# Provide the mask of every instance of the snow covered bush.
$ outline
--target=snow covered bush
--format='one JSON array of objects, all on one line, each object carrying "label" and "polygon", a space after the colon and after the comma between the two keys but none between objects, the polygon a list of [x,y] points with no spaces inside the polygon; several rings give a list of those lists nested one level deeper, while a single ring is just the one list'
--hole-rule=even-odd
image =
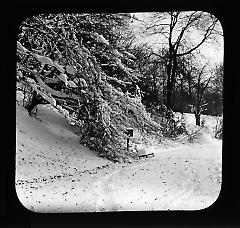
[{"label": "snow covered bush", "polygon": [[129,88],[136,88],[139,72],[134,68],[134,64],[127,59],[135,57],[123,46],[117,48],[117,43],[118,35],[117,30],[124,26],[125,22],[119,14],[51,14],[47,15],[38,15],[28,19],[22,23],[17,43],[17,65],[18,79],[20,83],[25,83],[30,90],[33,97],[27,108],[30,114],[36,105],[44,103],[49,103],[67,118],[71,124],[80,123],[79,128],[80,142],[89,148],[98,152],[98,154],[112,160],[118,160],[128,156],[129,151],[126,150],[126,136],[125,131],[127,127],[135,128],[150,133],[159,131],[160,125],[151,119],[141,102],[141,98],[128,93]]},{"label": "snow covered bush", "polygon": [[163,136],[174,138],[181,134],[185,133],[186,131],[185,123],[185,119],[184,115],[178,116],[172,111],[167,111],[166,107],[164,105],[160,105],[160,106],[153,107],[147,111],[151,112],[151,116],[155,122],[156,121],[161,127]]},{"label": "snow covered bush", "polygon": [[196,141],[202,133],[202,128],[200,126],[196,125],[188,125],[186,131],[187,137],[189,142],[192,143]]},{"label": "snow covered bush", "polygon": [[185,117],[183,113],[181,116],[182,117],[179,117],[175,115],[173,119],[174,123],[172,129],[172,135],[175,137],[181,134],[186,133],[186,126]]}]

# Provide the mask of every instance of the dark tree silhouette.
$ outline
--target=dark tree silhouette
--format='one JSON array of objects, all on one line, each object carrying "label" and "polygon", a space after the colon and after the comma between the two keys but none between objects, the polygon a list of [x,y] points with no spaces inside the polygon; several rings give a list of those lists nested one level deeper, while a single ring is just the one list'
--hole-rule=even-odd
[{"label": "dark tree silhouette", "polygon": [[[212,39],[216,38],[216,35],[222,35],[221,33],[220,24],[217,19],[212,15],[208,13],[196,11],[182,12],[176,11],[178,12],[153,13],[145,25],[145,30],[148,35],[159,35],[159,43],[163,43],[168,49],[167,55],[163,56],[157,53],[153,53],[166,61],[167,76],[166,97],[166,105],[170,110],[173,105],[173,94],[174,88],[176,81],[178,64],[178,58],[190,54],[199,48],[203,43]],[[193,32],[197,32],[200,38],[193,42],[192,41],[192,37],[189,35]]]},{"label": "dark tree silhouette", "polygon": [[206,108],[207,104],[204,99],[204,95],[208,88],[210,82],[213,77],[213,75],[208,76],[210,72],[206,63],[202,66],[193,61],[194,60],[189,58],[182,62],[182,74],[185,79],[186,79],[187,85],[187,91],[190,99],[191,105],[190,104],[191,110],[194,114],[196,119],[196,125],[200,126],[200,119],[201,115]]}]

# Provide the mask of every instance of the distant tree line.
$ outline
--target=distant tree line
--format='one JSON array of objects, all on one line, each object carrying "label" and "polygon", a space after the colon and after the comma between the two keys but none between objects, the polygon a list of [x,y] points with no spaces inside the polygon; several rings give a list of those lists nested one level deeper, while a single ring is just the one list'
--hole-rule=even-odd
[{"label": "distant tree line", "polygon": [[[200,117],[201,113],[212,115],[222,115],[222,85],[223,63],[213,69],[206,64],[201,64],[199,60],[200,56],[199,49],[205,42],[213,42],[217,43],[218,38],[223,35],[219,21],[212,14],[196,11],[190,12],[177,12],[155,13],[150,14],[149,18],[142,23],[142,33],[145,37],[158,36],[158,43],[163,45],[156,52],[150,45],[144,44],[135,47],[135,55],[137,56],[138,66],[142,76],[140,80],[140,87],[143,92],[143,102],[149,106],[153,106],[163,104],[169,109],[181,112],[193,112],[196,117],[196,124],[199,125]],[[198,39],[193,42],[192,33],[198,33]]]}]

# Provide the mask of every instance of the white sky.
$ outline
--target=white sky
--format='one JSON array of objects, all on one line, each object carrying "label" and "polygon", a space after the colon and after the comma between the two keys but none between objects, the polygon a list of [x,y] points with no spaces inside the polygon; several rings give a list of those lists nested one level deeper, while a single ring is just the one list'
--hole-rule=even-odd
[{"label": "white sky", "polygon": [[[221,62],[223,62],[223,37],[218,36],[218,44],[214,43],[205,43],[200,46],[199,49],[203,57],[200,57],[200,61],[204,62],[208,62],[210,66],[212,66]],[[141,33],[141,29],[138,27],[141,26],[141,22],[134,20],[133,24],[135,32],[136,32],[138,41],[136,42],[139,43],[147,43],[151,45],[154,49],[162,46],[158,44],[163,41],[161,37],[161,41],[158,36],[152,37],[154,36],[150,37],[142,38],[138,33],[142,34]],[[131,13],[133,14],[138,18],[144,21],[146,21],[149,14],[150,13]],[[193,34],[192,35],[192,42],[196,37],[197,39],[197,35]]]}]

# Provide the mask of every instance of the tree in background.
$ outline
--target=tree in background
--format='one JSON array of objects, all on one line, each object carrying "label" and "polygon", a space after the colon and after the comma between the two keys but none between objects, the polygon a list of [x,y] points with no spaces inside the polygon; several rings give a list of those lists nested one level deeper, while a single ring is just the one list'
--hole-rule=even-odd
[{"label": "tree in background", "polygon": [[207,91],[205,95],[205,99],[208,104],[207,109],[208,110],[208,114],[216,116],[221,116],[223,113],[223,72],[224,68],[222,63],[219,63],[212,71],[213,77],[210,83],[209,87],[210,87],[208,91]]},{"label": "tree in background", "polygon": [[191,110],[194,114],[196,119],[196,125],[200,126],[200,119],[201,115],[206,108],[207,103],[206,102],[204,98],[204,96],[209,86],[209,84],[213,76],[213,75],[208,76],[210,72],[208,68],[207,64],[202,65],[197,63],[196,60],[194,62],[193,55],[191,58],[185,59],[185,60],[182,66],[182,74],[186,79],[187,87],[187,91],[190,99],[191,105]]},{"label": "tree in background", "polygon": [[146,107],[150,108],[151,107],[159,105],[163,103],[166,95],[165,93],[166,87],[166,64],[162,59],[157,56],[152,54],[153,52],[152,48],[146,44],[139,44],[133,46],[132,50],[134,54],[137,58],[135,61],[136,65],[136,68],[140,71],[141,75],[140,75],[138,83],[141,89],[143,95],[142,100]]},{"label": "tree in background", "polygon": [[[196,11],[183,12],[175,11],[177,12],[152,13],[149,19],[145,23],[145,31],[148,36],[158,36],[159,42],[163,46],[167,47],[167,56],[163,56],[157,53],[153,53],[166,61],[166,57],[167,57],[166,69],[167,77],[166,96],[166,100],[165,104],[170,110],[173,106],[173,95],[174,87],[176,82],[178,63],[178,58],[185,56],[190,54],[196,50],[204,43],[210,40],[215,39],[217,35],[221,35],[220,24],[217,19],[212,15],[208,13]],[[197,34],[197,39],[192,37],[191,34],[195,34],[193,33]]]},{"label": "tree in background", "polygon": [[[178,111],[182,114],[185,112],[189,112],[189,106],[187,105],[191,104],[191,101],[189,97],[187,85],[187,80],[186,75],[184,70],[185,64],[184,66],[185,57],[183,57],[178,59],[178,67],[177,71],[176,84],[175,88],[174,93],[173,110]],[[191,57],[191,54],[190,55]]]}]

